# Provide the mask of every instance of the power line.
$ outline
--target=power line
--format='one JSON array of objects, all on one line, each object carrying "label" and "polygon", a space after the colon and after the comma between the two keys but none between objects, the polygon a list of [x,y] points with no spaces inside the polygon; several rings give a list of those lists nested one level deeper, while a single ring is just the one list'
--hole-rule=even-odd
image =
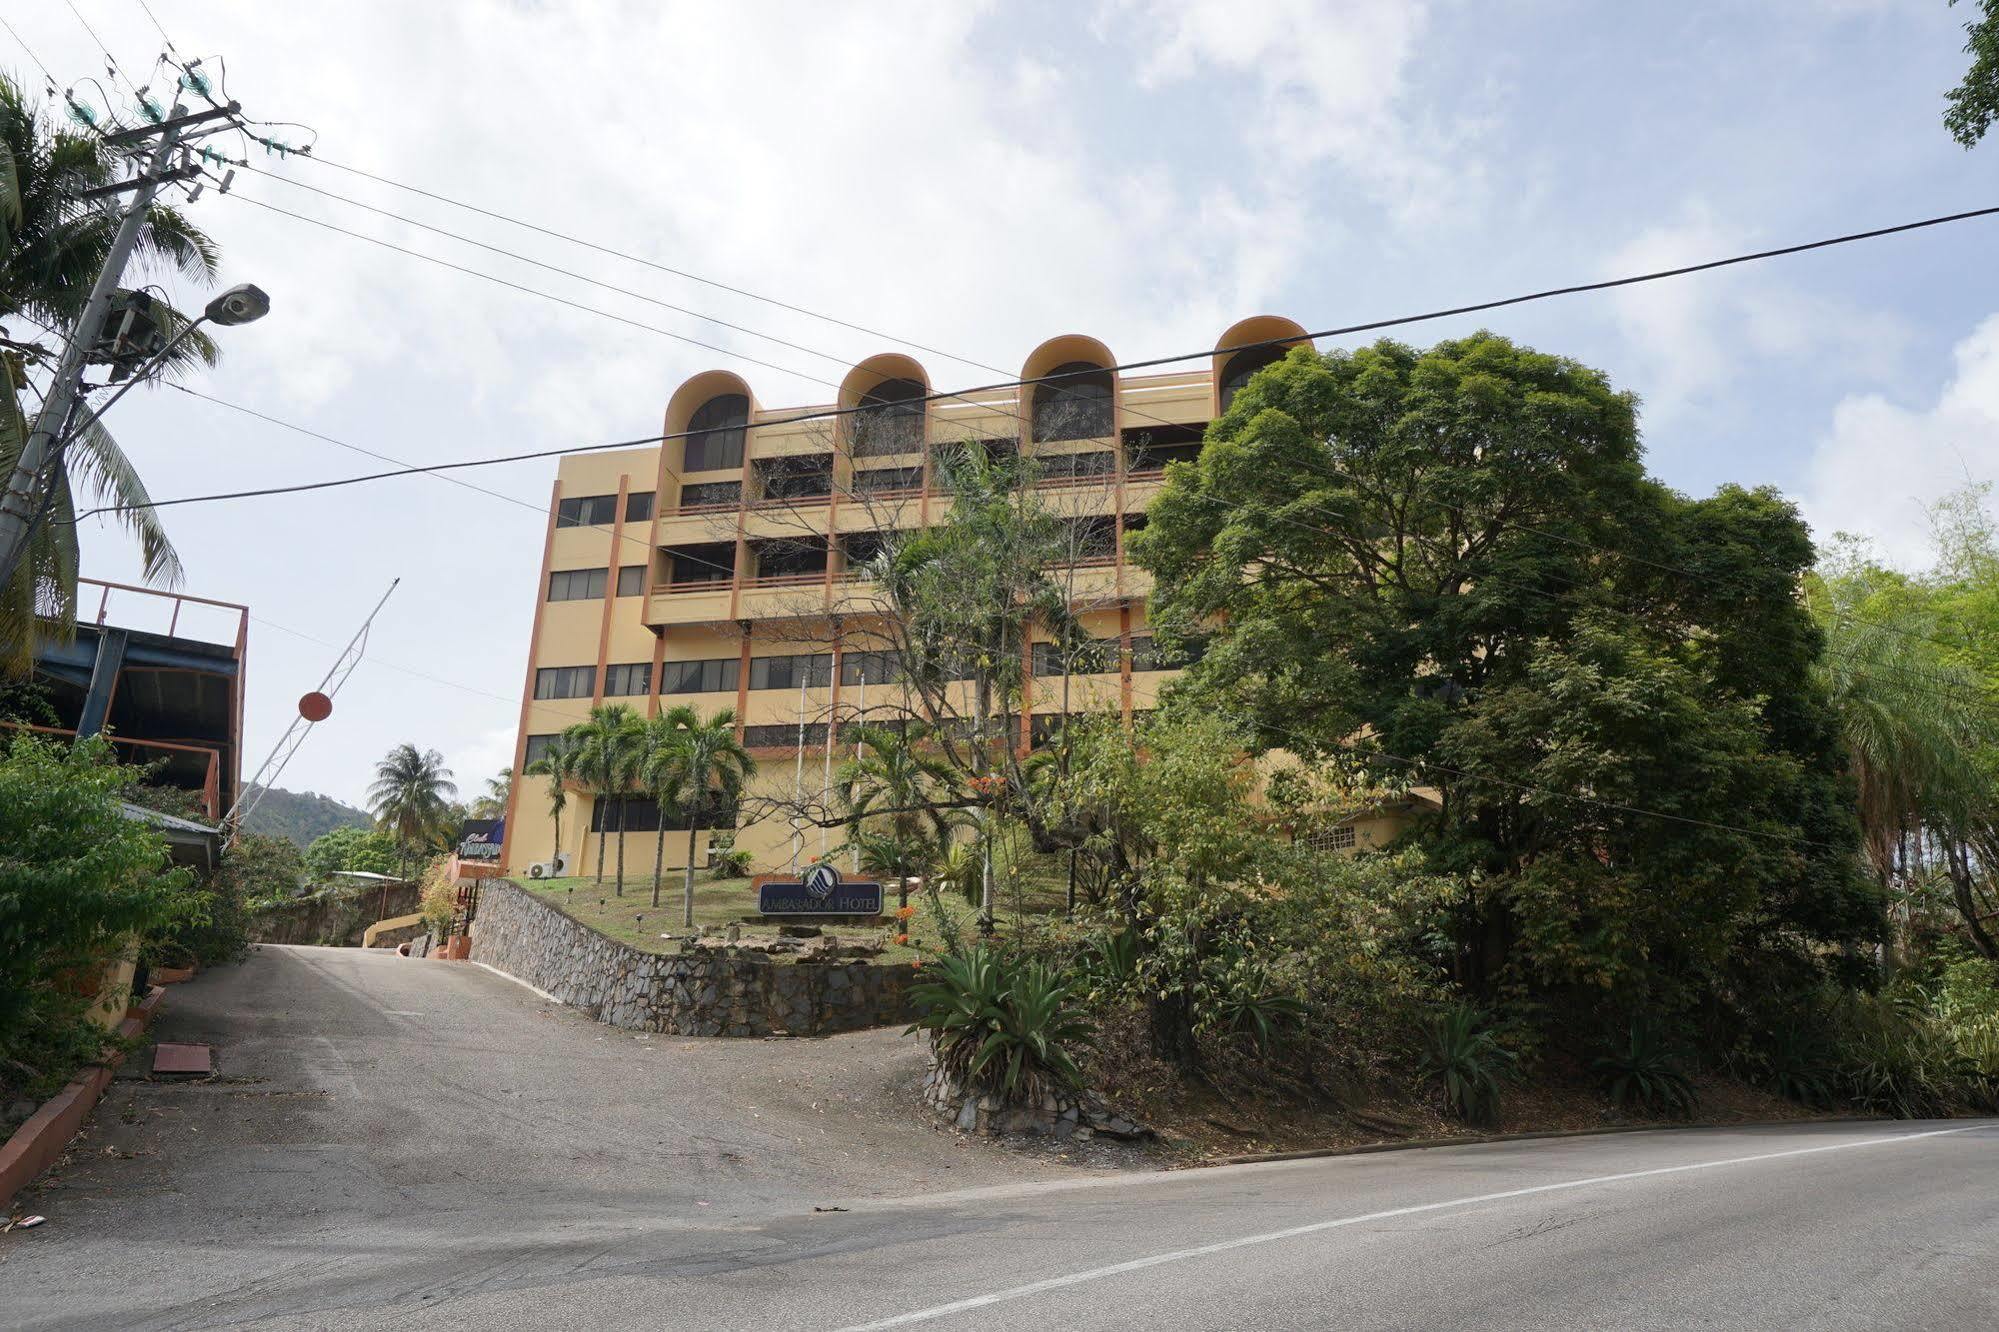
[{"label": "power line", "polygon": [[0,28],[4,28],[12,39],[43,73],[49,89],[52,93],[57,90],[57,83],[50,69],[4,17],[0,14]]},{"label": "power line", "polygon": [[1002,374],[1006,371],[959,355],[739,287],[475,205],[311,153],[301,153],[300,158],[575,245],[807,317],[959,363]]}]

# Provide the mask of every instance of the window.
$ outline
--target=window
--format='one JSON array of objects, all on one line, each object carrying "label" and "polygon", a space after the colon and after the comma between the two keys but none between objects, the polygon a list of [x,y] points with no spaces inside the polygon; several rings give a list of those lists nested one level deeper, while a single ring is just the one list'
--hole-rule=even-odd
[{"label": "window", "polygon": [[1071,362],[1058,367],[1034,389],[1032,408],[1033,438],[1042,442],[1106,438],[1113,433],[1113,380],[1109,371],[1086,362]]},{"label": "window", "polygon": [[1108,478],[1114,474],[1114,455],[1107,450],[1080,453],[1043,455],[1035,459],[1041,479],[1049,481],[1089,478]]},{"label": "window", "polygon": [[781,539],[760,543],[753,547],[756,576],[763,579],[784,578],[804,578],[824,574],[827,567],[827,548],[822,540],[801,540]]},{"label": "window", "polygon": [[832,459],[830,454],[781,457],[759,460],[756,465],[762,481],[762,491],[765,499],[815,499],[830,496],[832,488]]},{"label": "window", "polygon": [[601,598],[605,590],[607,570],[602,568],[550,572],[547,599],[552,602]]},{"label": "window", "polygon": [[842,654],[840,679],[843,686],[866,684],[883,685],[891,683],[898,679],[900,674],[899,654],[892,650],[849,651]]},{"label": "window", "polygon": [[[1067,673],[1072,675],[1102,673],[1113,670],[1117,654],[1117,640],[1093,640],[1079,641],[1071,646],[1067,661]],[[1061,643],[1038,642],[1032,645],[1032,669],[1035,676],[1060,676],[1064,674],[1065,661]]]},{"label": "window", "polygon": [[733,543],[714,543],[673,548],[668,549],[670,565],[670,582],[675,585],[727,582],[734,577],[735,547]]},{"label": "window", "polygon": [[624,519],[628,523],[634,523],[650,521],[654,510],[655,494],[648,491],[627,494]]},{"label": "window", "polygon": [[1085,517],[1063,520],[1063,533],[1057,562],[1077,565],[1108,562],[1114,559],[1116,547],[1114,519],[1107,515],[1094,515]]},{"label": "window", "polygon": [[662,662],[659,692],[663,695],[726,692],[736,692],[740,677],[740,660],[732,658]]},{"label": "window", "polygon": [[749,689],[795,689],[801,686],[819,688],[829,686],[831,679],[831,653],[752,657]]},{"label": "window", "polygon": [[526,737],[523,762],[524,768],[529,768],[546,758],[558,737],[553,733],[533,734]]},{"label": "window", "polygon": [[563,528],[612,524],[616,519],[617,495],[599,495],[559,500],[556,527]]},{"label": "window", "polygon": [[[652,833],[661,829],[662,819],[658,803],[652,797],[629,795],[621,802],[614,798],[593,800],[590,833],[622,830],[627,833]],[[693,823],[696,828],[714,828],[735,827],[738,812],[731,806],[720,806],[712,809],[704,809]],[[663,825],[667,831],[687,831],[690,821],[677,810],[666,817]]]},{"label": "window", "polygon": [[887,379],[862,396],[859,410],[853,416],[853,453],[857,458],[921,451],[923,446],[925,403],[925,387],[915,379]]},{"label": "window", "polygon": [[1310,833],[1299,839],[1300,843],[1315,851],[1326,852],[1355,849],[1357,845],[1356,829],[1350,825],[1342,825]]},{"label": "window", "polygon": [[1178,651],[1169,654],[1149,636],[1133,636],[1131,640],[1132,671],[1156,671],[1184,669],[1201,659],[1205,651],[1205,644],[1195,641],[1183,641]]},{"label": "window", "polygon": [[693,472],[740,468],[743,460],[749,400],[742,394],[716,396],[697,410],[690,419],[685,444],[683,470]]},{"label": "window", "polygon": [[684,511],[689,510],[737,507],[740,503],[741,481],[729,481],[682,485],[680,496],[680,508]]},{"label": "window", "polygon": [[1265,346],[1247,348],[1232,355],[1224,365],[1220,385],[1219,406],[1224,413],[1228,410],[1235,396],[1258,371],[1284,358],[1289,348],[1282,346]]},{"label": "window", "polygon": [[857,494],[878,495],[921,490],[924,484],[924,468],[920,466],[857,469],[854,475],[854,489]]},{"label": "window", "polygon": [[540,668],[536,674],[534,698],[539,700],[587,697],[592,695],[595,682],[595,666]]},{"label": "window", "polygon": [[[745,726],[742,742],[746,748],[778,748],[795,749],[799,746],[801,727],[795,723]],[[827,725],[823,723],[811,723],[802,727],[806,747],[823,746],[827,739]]]},{"label": "window", "polygon": [[886,548],[886,534],[878,531],[845,534],[840,539],[846,564],[848,570],[856,570],[877,558]]},{"label": "window", "polygon": [[1145,474],[1163,471],[1168,463],[1176,461],[1194,461],[1200,454],[1206,427],[1200,424],[1179,424],[1127,429],[1123,433],[1128,473]]},{"label": "window", "polygon": [[636,596],[643,593],[647,566],[643,565],[630,565],[619,568],[616,595],[620,597]]},{"label": "window", "polygon": [[642,696],[650,692],[650,662],[611,665],[606,668],[604,691],[605,696]]}]

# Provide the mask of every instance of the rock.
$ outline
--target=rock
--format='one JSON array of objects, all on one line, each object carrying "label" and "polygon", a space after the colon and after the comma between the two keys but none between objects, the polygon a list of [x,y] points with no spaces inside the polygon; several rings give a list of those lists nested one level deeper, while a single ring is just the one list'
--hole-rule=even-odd
[{"label": "rock", "polygon": [[802,924],[780,924],[777,928],[780,937],[792,939],[817,939],[823,934],[819,926]]},{"label": "rock", "polygon": [[969,1132],[977,1126],[979,1105],[974,1101],[968,1099],[961,1107],[955,1121],[955,1126],[961,1131]]}]

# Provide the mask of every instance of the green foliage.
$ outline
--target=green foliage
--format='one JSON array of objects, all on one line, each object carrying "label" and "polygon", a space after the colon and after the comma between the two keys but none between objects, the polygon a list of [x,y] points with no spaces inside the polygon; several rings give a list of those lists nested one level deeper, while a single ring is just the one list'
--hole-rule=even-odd
[{"label": "green foliage", "polygon": [[1620,1046],[1592,1061],[1592,1070],[1602,1079],[1611,1101],[1622,1109],[1652,1114],[1688,1115],[1699,1100],[1692,1082],[1673,1051],[1663,1024],[1646,1013],[1632,1018]]},{"label": "green foliage", "polygon": [[1249,946],[1239,945],[1225,949],[1205,968],[1204,983],[1196,1001],[1197,1021],[1235,1035],[1249,1035],[1257,1052],[1268,1053],[1279,1030],[1300,1023],[1310,1013],[1306,1003],[1296,995],[1284,992],[1269,967]]},{"label": "green foliage", "polygon": [[148,938],[148,954],[169,965],[183,965],[189,960],[208,967],[240,957],[248,946],[248,911],[253,904],[296,897],[306,873],[299,849],[287,839],[246,832],[225,852],[217,869],[196,893],[200,914]]},{"label": "green foliage", "polygon": [[1838,1014],[1838,1077],[1842,1096],[1860,1110],[1902,1118],[1946,1116],[1977,1094],[1977,1066],[1959,1045],[1948,1026],[1926,1011],[1917,996],[1905,993],[1851,996]]},{"label": "green foliage", "polygon": [[[694,865],[697,828],[719,822],[726,813],[732,822],[746,786],[757,770],[755,761],[737,739],[734,710],[722,709],[704,720],[693,707],[683,705],[668,709],[635,730],[637,749],[629,759],[630,777],[652,793],[662,810],[679,811],[687,816],[686,859],[683,882],[683,926],[694,925]],[[653,905],[658,906],[665,826],[662,819],[655,854]],[[595,762],[601,740],[585,740],[583,752],[587,762]],[[622,882],[622,842],[619,877]]]},{"label": "green foliage", "polygon": [[752,861],[751,854],[746,850],[733,848],[710,851],[710,876],[718,880],[743,877],[748,874]]},{"label": "green foliage", "polygon": [[313,881],[324,880],[336,871],[354,871],[391,875],[398,873],[399,853],[393,837],[386,832],[348,825],[336,828],[316,838],[306,849],[302,858],[303,868]]},{"label": "green foliage", "polygon": [[[0,74],[0,207],[0,321],[20,335],[28,323],[66,330],[81,312],[119,226],[118,213],[85,194],[121,179],[125,169],[119,151],[100,135],[75,133],[47,114],[22,85]],[[31,662],[34,630],[65,639],[73,629],[78,555],[76,515],[79,491],[123,507],[116,520],[136,538],[145,579],[172,584],[182,575],[179,562],[137,469],[100,422],[86,425],[67,446],[50,514],[8,587],[0,588],[0,673],[25,674]],[[220,257],[214,244],[173,207],[157,202],[149,209],[128,277],[135,271],[174,272],[199,285],[214,277]],[[30,432],[29,413],[35,402],[24,355],[10,349],[0,356],[0,475],[11,475]],[[184,340],[168,367],[170,372],[217,359],[215,343],[197,330]],[[186,318],[161,303],[166,332],[179,332]]]},{"label": "green foliage", "polygon": [[1073,1004],[1076,983],[1043,962],[1010,957],[979,945],[964,953],[942,956],[910,994],[921,1015],[908,1030],[932,1032],[940,1062],[967,1091],[997,1093],[1011,1101],[1036,1100],[1046,1093],[1080,1086],[1081,1078],[1071,1049],[1088,1042],[1090,1028]]},{"label": "green foliage", "polygon": [[85,980],[135,936],[171,929],[201,913],[201,904],[189,890],[191,874],[169,866],[164,841],[146,824],[123,816],[120,801],[134,773],[115,764],[109,743],[98,737],[71,746],[23,737],[0,753],[0,1078],[36,1077],[49,1069],[49,1060],[77,1043],[62,1031],[82,1010],[62,978]]},{"label": "green foliage", "polygon": [[[263,791],[244,827],[246,831],[288,839],[303,851],[325,834],[337,828],[350,827],[365,829],[372,827],[373,821],[368,813],[330,797],[312,792],[293,792],[278,787]],[[254,797],[257,787],[246,787],[246,795]]]},{"label": "green foliage", "polygon": [[437,750],[421,751],[406,742],[393,748],[377,765],[368,797],[378,828],[394,837],[405,878],[410,864],[423,848],[456,831],[457,815],[451,803],[457,789]]},{"label": "green foliage", "polygon": [[1965,23],[1967,40],[1964,50],[1973,60],[1960,84],[1947,95],[1944,122],[1953,137],[1967,149],[1974,147],[1999,119],[1999,0],[1970,0],[1978,9],[1978,16]]},{"label": "green foliage", "polygon": [[1502,1082],[1515,1068],[1515,1057],[1499,1043],[1484,1014],[1474,1006],[1462,1002],[1449,1005],[1433,1019],[1426,1034],[1426,1049],[1419,1067],[1421,1075],[1439,1086],[1448,1112],[1470,1125],[1488,1125],[1497,1121]]}]

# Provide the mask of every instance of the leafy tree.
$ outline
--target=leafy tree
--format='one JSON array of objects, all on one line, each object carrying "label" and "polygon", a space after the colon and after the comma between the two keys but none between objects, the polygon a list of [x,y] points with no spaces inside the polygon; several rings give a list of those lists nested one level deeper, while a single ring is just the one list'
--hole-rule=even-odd
[{"label": "leafy tree", "polygon": [[406,743],[396,746],[375,768],[375,779],[368,792],[369,804],[380,828],[394,836],[398,849],[399,874],[406,879],[417,852],[451,830],[452,811],[449,803],[457,789],[437,750],[421,751]]},{"label": "leafy tree", "polygon": [[1971,0],[1977,7],[1979,16],[1965,23],[1967,41],[1964,51],[1974,58],[1961,83],[1947,95],[1944,121],[1954,138],[1967,149],[1974,147],[1990,129],[1995,119],[1999,119],[1999,0]]},{"label": "leafy tree", "polygon": [[577,777],[576,764],[578,749],[566,733],[559,733],[551,739],[543,755],[525,767],[526,774],[545,777],[546,781],[546,796],[553,825],[552,859],[559,869],[561,858],[561,824],[568,800],[568,783]]},{"label": "leafy tree", "polygon": [[959,819],[951,803],[957,792],[957,773],[928,748],[929,728],[915,722],[901,730],[867,724],[853,728],[849,735],[860,752],[842,762],[835,776],[835,793],[850,827],[849,840],[869,856],[872,872],[893,875],[899,885],[899,905],[908,906],[907,878],[929,867],[948,845]]},{"label": "leafy tree", "polygon": [[474,800],[467,811],[469,817],[479,819],[496,819],[504,816],[511,793],[513,774],[512,767],[504,767],[493,777],[486,779],[484,792]]},{"label": "leafy tree", "polygon": [[99,737],[69,745],[22,737],[0,752],[0,879],[0,1086],[24,1087],[48,1072],[47,1056],[72,1048],[55,1030],[75,1021],[80,1005],[56,983],[63,972],[78,973],[99,964],[132,935],[165,929],[200,913],[200,904],[190,893],[191,874],[169,865],[164,841],[150,826],[122,815],[121,799],[134,774],[115,763],[109,743]]},{"label": "leafy tree", "polygon": [[575,751],[573,773],[591,788],[599,834],[596,874],[597,884],[602,882],[607,839],[613,830],[611,804],[616,803],[618,840],[616,894],[622,896],[624,860],[624,804],[643,756],[644,723],[631,708],[620,704],[593,706],[587,719],[563,732]]},{"label": "leafy tree", "polygon": [[1727,488],[1705,501],[1681,498],[1644,476],[1633,402],[1590,368],[1482,333],[1421,351],[1392,342],[1322,355],[1303,347],[1258,375],[1233,401],[1197,462],[1176,464],[1131,549],[1157,578],[1150,619],[1165,644],[1204,637],[1208,651],[1175,688],[1176,706],[1204,709],[1248,727],[1255,746],[1353,763],[1380,781],[1422,784],[1438,794],[1441,811],[1425,835],[1442,868],[1466,875],[1453,926],[1455,976],[1483,994],[1510,982],[1571,991],[1617,984],[1696,996],[1764,950],[1814,966],[1878,935],[1878,900],[1853,871],[1854,824],[1844,802],[1836,728],[1811,671],[1820,637],[1794,591],[1814,552],[1794,509],[1772,493]]},{"label": "leafy tree", "polygon": [[[40,342],[31,337],[0,342],[0,475],[11,475],[31,430],[30,378],[59,359],[62,336],[80,315],[118,227],[118,218],[85,192],[113,181],[122,173],[118,152],[98,135],[65,130],[12,80],[0,74],[0,322],[17,332],[24,321],[49,330]],[[33,630],[37,623],[65,635],[74,624],[77,563],[75,484],[79,483],[109,504],[134,505],[116,516],[139,542],[146,579],[170,584],[180,579],[180,564],[137,471],[101,423],[82,430],[68,445],[50,514],[9,586],[0,589],[0,667],[24,674],[31,662]],[[157,202],[149,209],[135,256],[138,275],[175,273],[199,284],[213,279],[219,262],[216,246],[177,210]],[[186,339],[175,356],[181,366],[217,360],[214,344],[198,332]],[[185,317],[160,304],[169,336],[185,323]]]},{"label": "leafy tree", "polygon": [[[641,781],[660,803],[662,847],[666,810],[677,810],[688,822],[683,891],[683,927],[693,927],[696,832],[705,823],[712,824],[722,811],[737,808],[744,787],[757,770],[755,761],[736,739],[734,711],[723,708],[704,721],[692,707],[681,705],[661,713],[648,729],[653,741],[646,752]],[[656,849],[653,905],[658,905],[660,852]]]},{"label": "leafy tree", "polygon": [[290,839],[243,832],[226,851],[215,871],[200,887],[196,895],[201,907],[200,914],[150,938],[147,950],[178,966],[190,958],[206,967],[238,958],[247,946],[248,909],[256,903],[295,897],[305,872],[301,852]]},{"label": "leafy tree", "polygon": [[337,871],[354,871],[390,875],[398,871],[399,852],[395,839],[381,830],[348,826],[334,829],[315,839],[303,853],[303,867],[313,881],[324,880]]}]

